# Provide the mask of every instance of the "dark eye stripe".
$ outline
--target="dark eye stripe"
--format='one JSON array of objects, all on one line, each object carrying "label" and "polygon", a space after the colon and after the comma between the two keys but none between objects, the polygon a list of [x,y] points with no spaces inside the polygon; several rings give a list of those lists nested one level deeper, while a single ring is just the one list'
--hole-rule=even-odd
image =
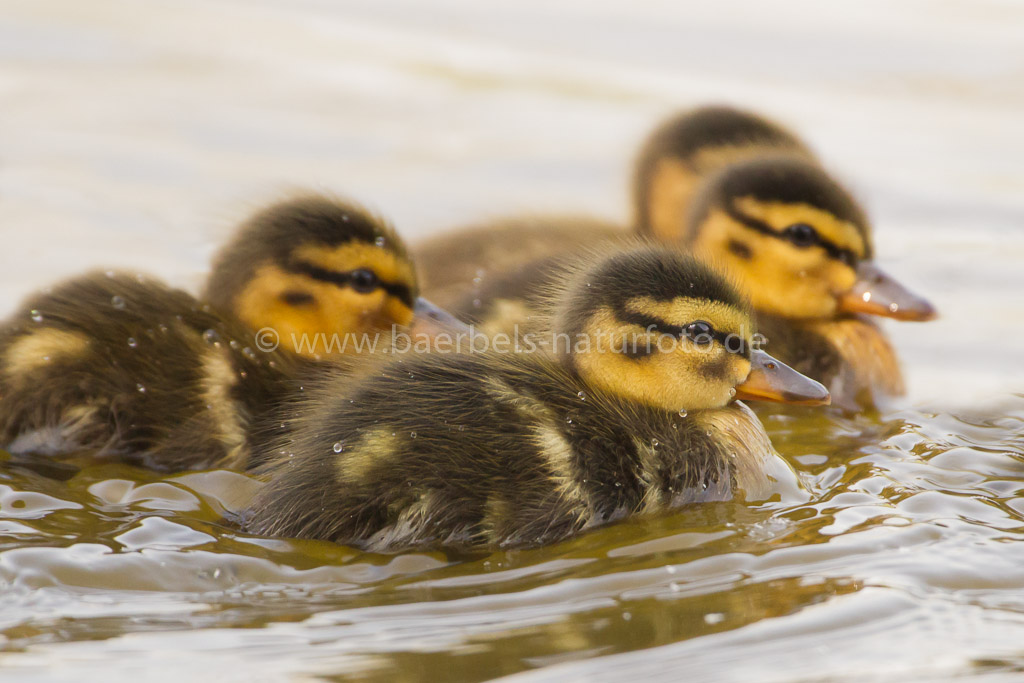
[{"label": "dark eye stripe", "polygon": [[[292,261],[286,265],[286,269],[291,272],[308,276],[319,281],[330,283],[342,287],[353,287],[352,275],[353,271],[332,271],[304,261]],[[409,287],[404,284],[379,280],[379,287],[392,296],[398,299],[411,309],[414,305],[412,293]]]},{"label": "dark eye stripe", "polygon": [[[787,236],[782,232],[777,231],[764,222],[743,213],[731,205],[724,208],[731,218],[760,233],[779,239],[788,241]],[[818,233],[817,245],[824,249],[828,257],[842,262],[854,268],[860,259],[852,250],[840,247]]]},{"label": "dark eye stripe", "polygon": [[[679,338],[686,336],[683,326],[671,325],[656,317],[633,311],[619,310],[616,315],[618,319],[625,323],[638,325],[646,330]],[[727,352],[740,355],[749,360],[751,351],[747,342],[737,335],[730,334],[716,330],[709,335],[713,341],[719,343]],[[741,340],[737,348],[736,339]]]}]

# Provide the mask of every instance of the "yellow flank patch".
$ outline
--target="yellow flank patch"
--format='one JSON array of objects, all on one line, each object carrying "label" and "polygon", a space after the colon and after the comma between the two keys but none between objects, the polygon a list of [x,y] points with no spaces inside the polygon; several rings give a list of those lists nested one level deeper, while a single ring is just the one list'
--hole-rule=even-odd
[{"label": "yellow flank patch", "polygon": [[727,334],[741,335],[745,341],[749,341],[754,331],[750,317],[740,310],[723,302],[700,298],[680,297],[667,301],[646,297],[636,297],[628,301],[625,306],[627,310],[657,318],[670,325],[683,326],[689,323],[702,320],[711,324],[715,330]]},{"label": "yellow flank patch", "polygon": [[20,337],[9,345],[4,354],[4,369],[8,376],[15,377],[47,365],[54,360],[65,360],[83,354],[89,346],[89,338],[81,333],[51,328],[43,328]]},{"label": "yellow flank patch", "polygon": [[649,181],[648,208],[649,221],[653,236],[660,241],[671,243],[682,240],[686,229],[685,216],[700,179],[684,162],[673,158],[662,158],[657,164]]},{"label": "yellow flank patch", "polygon": [[363,484],[375,469],[398,459],[402,439],[394,429],[382,426],[367,430],[351,444],[344,444],[344,448],[337,456],[337,472],[340,480],[347,483],[356,484]]},{"label": "yellow flank patch", "polygon": [[216,435],[227,451],[229,458],[246,445],[246,427],[231,393],[238,379],[235,369],[226,354],[211,347],[202,356],[202,374],[201,387],[202,395],[217,431]]},{"label": "yellow flank patch", "polygon": [[296,258],[334,272],[345,272],[365,268],[373,270],[382,281],[408,285],[414,292],[416,279],[413,267],[410,261],[399,256],[386,248],[362,242],[350,242],[333,247],[321,245],[305,245],[297,248],[293,253]]},{"label": "yellow flank patch", "polygon": [[587,499],[584,491],[577,481],[573,461],[571,445],[555,426],[545,422],[534,425],[534,441],[543,460],[549,468],[553,480],[559,493],[567,500],[580,505],[585,505]]},{"label": "yellow flank patch", "polygon": [[828,211],[802,203],[797,204],[773,201],[764,201],[751,197],[742,197],[734,200],[735,207],[742,213],[765,223],[780,232],[791,225],[799,223],[806,223],[814,227],[820,235],[839,247],[850,250],[859,257],[864,257],[866,246],[861,233],[853,223],[838,218]]}]

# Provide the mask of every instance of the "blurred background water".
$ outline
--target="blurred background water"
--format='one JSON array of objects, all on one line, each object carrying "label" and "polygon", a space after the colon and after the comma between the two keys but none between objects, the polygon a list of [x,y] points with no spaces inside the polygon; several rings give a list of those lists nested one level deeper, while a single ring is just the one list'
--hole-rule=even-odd
[{"label": "blurred background water", "polygon": [[754,680],[929,680],[959,676],[1010,678],[1024,671],[1024,346],[1024,5],[1006,0],[822,3],[809,0],[693,2],[329,0],[3,0],[0,9],[0,308],[8,312],[30,290],[89,268],[124,265],[195,291],[217,246],[247,212],[296,188],[325,189],[354,197],[389,216],[410,240],[459,224],[522,212],[577,211],[626,221],[630,166],[637,143],[666,114],[706,102],[726,102],[762,111],[799,131],[861,199],[874,219],[880,263],[935,302],[944,318],[928,325],[889,324],[907,371],[910,395],[888,414],[856,418],[778,415],[767,420],[777,446],[808,481],[812,500],[799,506],[726,504],[613,527],[552,548],[461,558],[435,554],[369,556],[326,544],[300,544],[241,536],[216,524],[232,492],[253,482],[225,471],[164,478],[122,466],[40,469],[9,462],[0,469],[0,677],[12,680],[280,679],[480,680],[508,673],[545,680],[697,679]]}]

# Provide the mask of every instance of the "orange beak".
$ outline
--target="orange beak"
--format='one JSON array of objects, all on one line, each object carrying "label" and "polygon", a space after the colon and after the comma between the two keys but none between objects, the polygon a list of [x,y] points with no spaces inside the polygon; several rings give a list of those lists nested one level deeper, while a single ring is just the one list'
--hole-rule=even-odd
[{"label": "orange beak", "polygon": [[751,360],[751,370],[746,380],[736,387],[736,399],[754,400],[813,406],[831,404],[831,397],[827,389],[820,383],[807,377],[762,351],[752,351]]},{"label": "orange beak", "polygon": [[926,321],[934,319],[937,315],[935,308],[925,299],[914,294],[870,262],[862,262],[857,269],[857,280],[852,288],[839,298],[839,311],[851,313],[863,313],[882,316],[907,321]]}]

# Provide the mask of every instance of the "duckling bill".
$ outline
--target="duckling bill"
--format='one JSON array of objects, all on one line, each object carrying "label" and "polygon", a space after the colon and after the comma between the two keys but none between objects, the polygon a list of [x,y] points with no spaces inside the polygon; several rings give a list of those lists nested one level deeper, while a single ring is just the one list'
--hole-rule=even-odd
[{"label": "duckling bill", "polygon": [[353,385],[330,380],[303,395],[287,418],[288,434],[270,437],[260,451],[267,456],[270,481],[246,515],[246,528],[260,534],[323,539],[380,551],[439,546],[519,546],[550,542],[634,514],[651,513],[690,503],[767,495],[769,461],[776,457],[759,421],[735,396],[823,405],[830,399],[825,388],[752,347],[752,317],[743,298],[709,267],[685,255],[653,246],[621,252],[587,267],[567,284],[554,311],[552,331],[572,337],[612,340],[612,344],[565,345],[548,353],[431,354],[397,361]]}]

